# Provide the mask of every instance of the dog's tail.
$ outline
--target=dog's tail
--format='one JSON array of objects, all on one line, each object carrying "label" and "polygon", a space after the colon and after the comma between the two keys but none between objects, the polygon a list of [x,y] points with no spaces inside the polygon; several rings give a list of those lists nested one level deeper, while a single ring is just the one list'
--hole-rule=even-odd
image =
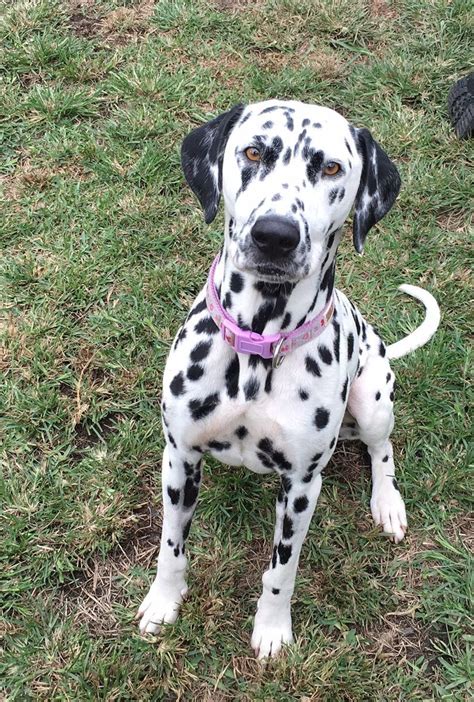
[{"label": "dog's tail", "polygon": [[395,359],[400,358],[406,355],[427,343],[435,333],[440,323],[440,310],[437,302],[433,296],[426,290],[417,286],[406,284],[402,284],[398,289],[419,300],[424,304],[426,311],[425,319],[420,326],[411,333],[402,339],[392,344],[387,347],[387,355],[389,359]]}]

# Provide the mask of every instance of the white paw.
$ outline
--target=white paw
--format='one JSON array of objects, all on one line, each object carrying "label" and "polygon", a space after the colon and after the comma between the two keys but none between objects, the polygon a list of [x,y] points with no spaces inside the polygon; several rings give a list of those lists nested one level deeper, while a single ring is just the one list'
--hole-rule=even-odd
[{"label": "white paw", "polygon": [[251,641],[251,645],[258,659],[264,659],[270,657],[276,657],[280,652],[284,644],[291,644],[293,641],[291,619],[291,615],[289,614],[283,617],[273,617],[271,622],[257,611],[255,618],[254,627]]},{"label": "white paw", "polygon": [[187,587],[182,581],[172,585],[163,583],[157,578],[152,585],[147,595],[140,606],[136,617],[140,619],[139,626],[141,634],[146,633],[157,634],[162,624],[171,624],[175,622],[177,618],[180,605],[187,592]]},{"label": "white paw", "polygon": [[399,491],[394,488],[391,483],[386,483],[378,489],[373,490],[371,501],[371,512],[376,525],[382,525],[384,531],[395,543],[399,543],[404,537],[408,526],[404,502]]}]

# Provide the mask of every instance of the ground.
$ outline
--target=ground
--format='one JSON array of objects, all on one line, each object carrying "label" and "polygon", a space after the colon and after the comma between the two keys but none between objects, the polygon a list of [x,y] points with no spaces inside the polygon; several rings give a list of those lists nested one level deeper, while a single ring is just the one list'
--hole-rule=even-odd
[{"label": "ground", "polygon": [[[467,457],[469,265],[470,142],[456,140],[448,120],[446,101],[451,83],[469,70],[472,18],[464,0],[367,0],[239,1],[25,0],[5,3],[1,25],[2,243],[2,455],[2,682],[5,700],[298,700],[302,701],[470,699],[469,612],[472,526]],[[162,369],[170,342],[202,282],[221,239],[222,219],[207,228],[179,169],[179,144],[187,130],[234,104],[273,97],[298,98],[335,107],[358,126],[367,126],[400,167],[403,184],[395,209],[369,236],[363,259],[353,252],[348,229],[340,254],[337,282],[391,343],[421,322],[422,309],[395,290],[402,281],[425,286],[438,297],[443,322],[432,343],[393,365],[398,377],[394,442],[399,484],[406,500],[411,525],[405,542],[393,546],[371,525],[369,473],[362,446],[341,444],[325,476],[321,498],[302,555],[294,606],[295,645],[280,659],[263,667],[252,658],[249,642],[261,575],[270,553],[276,482],[208,461],[200,503],[189,542],[191,592],[178,623],[157,640],[140,637],[133,616],[153,576],[161,516],[159,461],[163,445],[159,408]]]}]

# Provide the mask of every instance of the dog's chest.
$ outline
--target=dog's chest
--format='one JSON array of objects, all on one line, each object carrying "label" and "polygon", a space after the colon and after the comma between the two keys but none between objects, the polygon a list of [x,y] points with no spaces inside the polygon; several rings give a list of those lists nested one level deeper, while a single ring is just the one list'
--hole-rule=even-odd
[{"label": "dog's chest", "polygon": [[[276,371],[264,367],[248,368],[245,363],[240,370],[236,396],[230,396],[225,388],[221,388],[219,405],[211,416],[203,423],[188,427],[193,443],[200,446],[227,465],[244,465],[256,473],[268,473],[289,461],[295,468],[297,463],[306,461],[306,452],[316,452],[319,440],[327,444],[331,425],[337,426],[341,412],[329,411],[327,399],[340,384],[340,369],[336,366],[329,368],[323,377],[316,378],[305,369],[305,350],[298,350]],[[319,408],[323,414],[327,411],[328,425],[319,437],[314,421]]]}]

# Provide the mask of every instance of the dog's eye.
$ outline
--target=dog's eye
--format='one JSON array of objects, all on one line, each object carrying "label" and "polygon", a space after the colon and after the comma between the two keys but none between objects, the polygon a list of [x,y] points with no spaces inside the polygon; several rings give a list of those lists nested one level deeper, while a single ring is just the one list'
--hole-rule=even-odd
[{"label": "dog's eye", "polygon": [[334,162],[331,162],[327,163],[323,170],[324,175],[333,176],[337,174],[341,169],[341,167],[338,163]]},{"label": "dog's eye", "polygon": [[259,151],[257,148],[253,147],[248,147],[244,152],[247,158],[251,161],[257,162],[261,160],[261,156]]}]

